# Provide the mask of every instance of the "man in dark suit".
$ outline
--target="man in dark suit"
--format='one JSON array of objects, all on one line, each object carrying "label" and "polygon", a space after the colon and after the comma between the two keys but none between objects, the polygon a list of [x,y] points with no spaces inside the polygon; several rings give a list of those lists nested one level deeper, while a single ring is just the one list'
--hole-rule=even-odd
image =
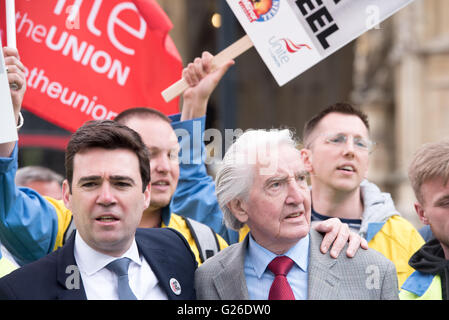
[{"label": "man in dark suit", "polygon": [[185,239],[178,232],[171,229],[137,229],[143,211],[150,205],[150,172],[148,151],[137,133],[127,127],[112,121],[89,121],[74,133],[68,145],[66,153],[66,179],[63,184],[63,199],[66,207],[72,211],[77,231],[61,249],[8,275],[0,280],[0,298],[5,299],[195,299],[195,292],[193,286],[193,278],[197,263]]}]

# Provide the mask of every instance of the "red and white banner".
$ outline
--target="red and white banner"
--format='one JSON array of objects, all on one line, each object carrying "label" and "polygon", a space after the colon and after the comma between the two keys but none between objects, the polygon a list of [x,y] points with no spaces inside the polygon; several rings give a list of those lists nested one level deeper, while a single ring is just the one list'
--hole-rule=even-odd
[{"label": "red and white banner", "polygon": [[[17,45],[21,59],[27,68],[27,90],[23,104],[24,108],[45,119],[70,131],[74,131],[86,121],[94,119],[112,119],[120,112],[128,108],[142,106],[155,108],[168,115],[179,111],[179,99],[166,104],[159,92],[181,77],[182,61],[168,33],[172,26],[170,20],[154,0],[16,0],[16,17]],[[4,12],[4,1],[0,0],[0,10]]]}]

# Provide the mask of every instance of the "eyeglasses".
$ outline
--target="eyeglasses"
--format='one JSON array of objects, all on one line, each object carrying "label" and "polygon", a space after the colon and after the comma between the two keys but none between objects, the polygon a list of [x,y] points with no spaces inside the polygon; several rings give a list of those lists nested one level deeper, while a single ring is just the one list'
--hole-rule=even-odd
[{"label": "eyeglasses", "polygon": [[373,141],[356,136],[343,134],[344,133],[340,133],[336,134],[331,134],[327,135],[325,140],[326,142],[340,147],[346,144],[347,144],[349,137],[352,137],[353,144],[355,148],[365,151],[371,152],[374,148],[375,144]]}]

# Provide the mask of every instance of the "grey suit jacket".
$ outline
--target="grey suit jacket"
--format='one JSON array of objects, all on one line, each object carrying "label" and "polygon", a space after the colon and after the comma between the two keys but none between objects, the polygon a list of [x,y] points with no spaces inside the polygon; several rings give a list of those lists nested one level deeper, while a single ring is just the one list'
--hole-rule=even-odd
[{"label": "grey suit jacket", "polygon": [[[358,300],[367,299],[377,300],[392,299],[398,299],[398,286],[396,272],[394,264],[378,252],[372,249],[365,250],[359,249],[354,258],[347,258],[344,249],[337,259],[330,258],[329,253],[323,255],[319,250],[323,236],[311,228],[310,235],[310,241],[308,275],[308,299],[313,300],[349,300],[354,299]],[[209,300],[249,300],[244,271],[244,261],[248,243],[248,235],[244,241],[230,246],[209,259],[196,270],[195,277],[195,286],[198,299]]]}]

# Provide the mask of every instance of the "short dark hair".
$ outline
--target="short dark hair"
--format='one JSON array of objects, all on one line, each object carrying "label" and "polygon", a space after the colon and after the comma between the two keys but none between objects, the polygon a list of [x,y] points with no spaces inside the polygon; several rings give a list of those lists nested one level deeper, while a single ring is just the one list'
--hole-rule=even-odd
[{"label": "short dark hair", "polygon": [[329,114],[334,113],[338,113],[347,115],[351,115],[359,117],[369,131],[370,128],[367,115],[359,109],[348,103],[344,102],[340,102],[329,106],[314,116],[309,120],[306,123],[303,130],[303,144],[307,147],[309,138],[311,134],[315,129],[323,118]]},{"label": "short dark hair", "polygon": [[113,120],[119,123],[124,124],[132,118],[136,117],[141,118],[158,118],[169,123],[171,123],[171,121],[166,115],[159,111],[155,109],[143,107],[135,107],[137,108],[133,108],[127,109],[118,114]]},{"label": "short dark hair", "polygon": [[87,122],[72,135],[67,147],[65,157],[66,176],[71,190],[73,175],[73,164],[75,155],[83,151],[93,148],[102,148],[107,150],[126,149],[134,152],[138,158],[141,178],[142,180],[142,192],[144,192],[150,180],[150,160],[148,151],[139,134],[133,130],[124,125],[111,120],[93,120]]}]

